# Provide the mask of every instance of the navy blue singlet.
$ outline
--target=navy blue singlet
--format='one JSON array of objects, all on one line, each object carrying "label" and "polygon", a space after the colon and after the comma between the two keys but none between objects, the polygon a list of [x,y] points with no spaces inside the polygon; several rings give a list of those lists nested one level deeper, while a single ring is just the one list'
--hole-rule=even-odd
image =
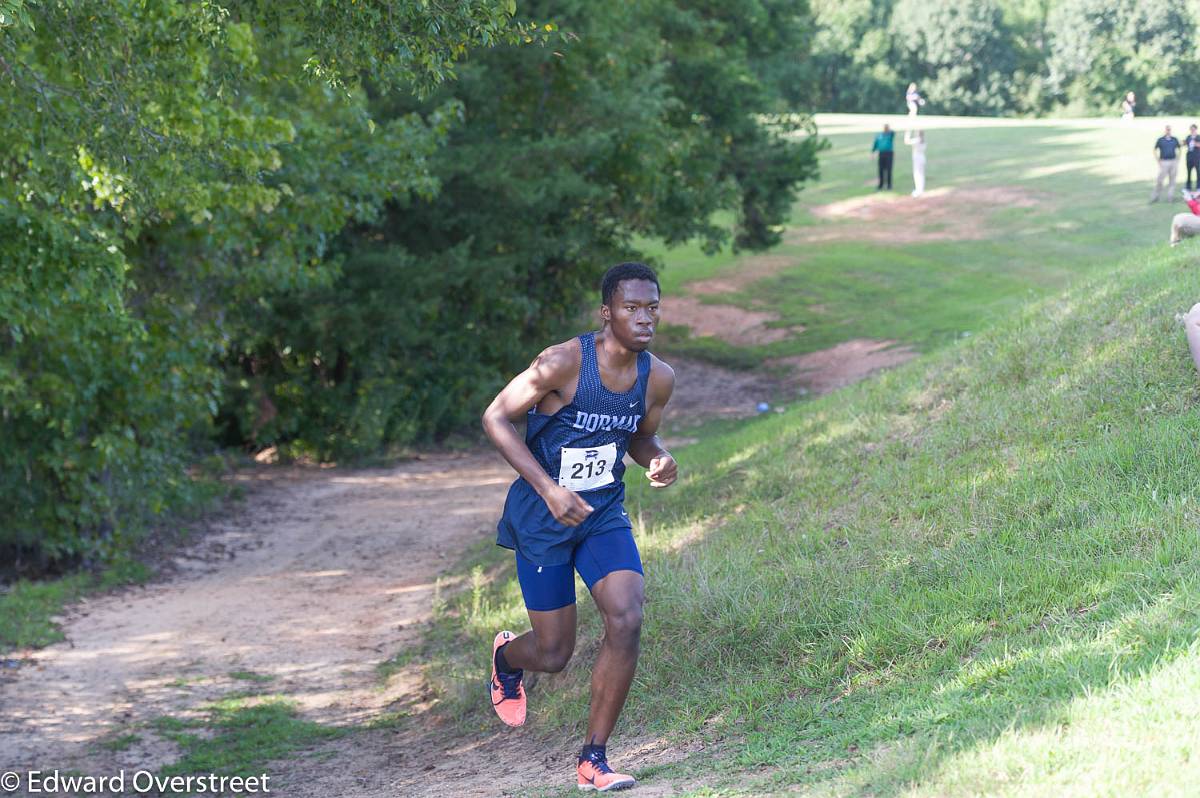
[{"label": "navy blue singlet", "polygon": [[572,528],[556,522],[544,501],[526,480],[518,478],[510,488],[503,515],[498,525],[497,544],[514,550],[537,565],[558,565],[570,562],[574,546],[589,534],[607,531],[617,526],[630,526],[622,507],[624,458],[631,437],[646,413],[646,392],[652,358],[647,351],[637,354],[637,378],[631,390],[620,394],[607,389],[601,381],[595,350],[595,332],[579,336],[582,357],[576,391],[572,401],[550,416],[531,409],[527,417],[526,444],[545,472],[561,484],[579,492],[595,510],[584,523]]}]

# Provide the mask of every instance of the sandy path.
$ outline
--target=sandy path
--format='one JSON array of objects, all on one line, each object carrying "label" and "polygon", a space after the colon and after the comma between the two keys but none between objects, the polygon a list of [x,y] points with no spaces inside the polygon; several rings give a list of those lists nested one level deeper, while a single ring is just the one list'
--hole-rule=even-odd
[{"label": "sandy path", "polygon": [[[465,547],[491,537],[513,472],[496,454],[436,455],[385,469],[355,471],[272,468],[242,474],[250,495],[200,540],[178,552],[158,581],[77,602],[61,618],[66,641],[40,650],[15,652],[21,668],[0,670],[0,770],[71,770],[92,776],[156,769],[180,759],[180,749],[147,724],[157,717],[200,717],[207,702],[251,687],[295,701],[302,718],[356,732],[320,747],[317,757],[300,756],[268,766],[274,793],[296,798],[351,796],[492,796],[544,786],[570,786],[577,740],[550,739],[533,723],[515,731],[499,726],[464,738],[431,725],[428,717],[369,731],[364,726],[399,710],[420,710],[425,702],[417,667],[410,667],[382,682],[376,666],[417,641],[429,616],[437,578],[452,569]],[[679,386],[666,431],[706,418],[751,415],[755,403],[781,388],[776,380],[687,360],[676,361]],[[615,738],[621,761],[642,767],[683,758],[691,752],[662,740]],[[830,372],[829,387],[843,382],[846,353],[793,366]],[[674,795],[681,788],[663,781],[638,785],[641,797]],[[131,732],[140,739],[115,752],[97,744]],[[241,671],[272,678],[252,683],[234,677]],[[892,362],[876,362],[850,380]]]},{"label": "sandy path", "polygon": [[[478,453],[464,456],[443,455],[371,472],[264,470],[240,512],[177,557],[170,579],[80,602],[61,620],[67,641],[40,650],[15,652],[25,665],[0,677],[0,770],[72,770],[94,776],[158,768],[179,759],[180,749],[144,724],[158,716],[190,717],[207,701],[253,686],[296,702],[302,717],[328,725],[356,727],[356,733],[320,747],[318,755],[269,764],[273,793],[296,798],[347,796],[494,796],[538,785],[570,786],[577,740],[546,740],[545,729],[500,727],[464,739],[421,723],[363,731],[368,721],[424,702],[414,668],[381,683],[375,666],[416,641],[430,611],[436,577],[453,566],[463,547],[491,535],[513,472],[497,455]],[[642,766],[679,758],[689,753],[659,739],[621,740],[622,753]],[[132,731],[141,740],[115,753],[96,743]],[[275,678],[266,683],[246,683],[229,675],[243,670]],[[674,795],[673,786],[661,783],[638,790],[642,796]]]},{"label": "sandy path", "polygon": [[[440,456],[377,471],[278,472],[268,485],[255,490],[238,515],[224,520],[216,532],[179,555],[177,573],[168,580],[79,603],[63,621],[66,642],[14,656],[28,660],[0,686],[0,764],[11,769],[75,769],[98,776],[120,767],[155,767],[174,760],[179,752],[144,728],[135,728],[142,741],[116,754],[95,748],[96,741],[161,715],[186,716],[207,700],[251,685],[230,677],[231,672],[249,671],[274,677],[266,689],[296,701],[303,717],[331,725],[358,725],[408,697],[405,679],[393,679],[381,690],[375,666],[417,638],[420,621],[427,619],[435,576],[452,565],[463,547],[492,533],[512,472],[497,456],[477,454],[464,457]],[[285,785],[291,768],[282,765],[270,771]],[[325,795],[360,794],[348,785],[344,792],[326,791]]]}]

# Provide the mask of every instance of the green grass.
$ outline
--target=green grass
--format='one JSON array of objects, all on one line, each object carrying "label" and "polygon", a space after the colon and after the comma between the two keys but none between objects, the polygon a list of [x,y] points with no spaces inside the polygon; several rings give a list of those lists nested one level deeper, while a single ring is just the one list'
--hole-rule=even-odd
[{"label": "green grass", "polygon": [[262,674],[250,671],[240,670],[231,672],[227,675],[231,678],[237,680],[255,682],[259,683],[273,681],[276,677],[272,674]]},{"label": "green grass", "polygon": [[190,533],[189,522],[200,518],[224,501],[240,499],[244,490],[240,486],[220,481],[218,477],[227,467],[224,457],[214,456],[200,462],[187,490],[189,499],[153,529],[138,525],[123,529],[110,541],[94,570],[78,570],[65,575],[37,579],[17,578],[8,583],[0,576],[0,654],[23,648],[40,648],[63,640],[63,634],[52,618],[62,613],[65,606],[85,596],[105,592],[117,587],[144,583],[154,575],[151,567],[144,562],[147,535],[152,533],[175,544],[186,540]]},{"label": "green grass", "polygon": [[[678,450],[682,479],[671,491],[653,491],[631,478],[628,499],[647,570],[647,612],[642,661],[612,751],[619,762],[622,737],[636,732],[710,740],[718,753],[704,758],[713,782],[695,795],[948,796],[1188,795],[1200,778],[1195,721],[1200,704],[1200,448],[1200,386],[1176,315],[1200,298],[1200,252],[1148,243],[1165,237],[1168,209],[1146,208],[1143,183],[1122,183],[1084,123],[1030,126],[1073,143],[1085,163],[1048,175],[1039,190],[1068,197],[1091,176],[1128,207],[1072,211],[1083,235],[1032,236],[991,265],[1005,272],[987,284],[982,310],[948,264],[973,264],[981,242],[946,242],[942,260],[912,257],[897,311],[879,314],[873,336],[892,335],[928,348],[928,356],[836,394],[795,405],[788,412],[706,429],[700,443]],[[482,550],[471,554],[472,588],[446,597],[429,639],[442,658],[430,671],[444,703],[466,728],[491,723],[487,706],[473,698],[487,658],[478,649],[498,627],[526,628],[508,558]],[[599,630],[593,606],[583,598],[576,661],[531,689],[530,725],[550,735],[579,735],[586,715],[588,675]],[[832,266],[809,282],[831,308],[839,302]],[[685,780],[686,770],[665,766],[641,774],[659,783]],[[1034,158],[1009,180],[1026,183],[1049,166]],[[861,189],[832,181],[816,190],[831,198]],[[997,123],[993,151],[1021,127]],[[839,255],[813,249],[805,263],[836,262]],[[866,334],[842,317],[846,336]]]},{"label": "green grass", "polygon": [[[855,338],[892,339],[928,352],[1005,318],[1029,301],[1061,291],[1122,255],[1166,239],[1170,216],[1183,205],[1147,205],[1154,177],[1150,147],[1165,120],[1179,128],[1186,120],[1143,119],[1132,125],[1114,120],[1025,121],[942,117],[922,118],[928,135],[929,190],[952,188],[960,192],[962,210],[943,225],[949,235],[960,229],[979,239],[896,244],[861,240],[864,221],[819,221],[821,231],[837,231],[840,240],[816,243],[795,241],[795,235],[818,226],[810,208],[874,193],[874,167],[869,152],[874,131],[886,121],[896,125],[902,118],[819,114],[820,130],[833,146],[821,155],[822,180],[803,189],[781,244],[769,253],[793,260],[793,264],[730,295],[708,296],[704,300],[775,312],[784,326],[805,325],[805,333],[766,346],[739,348],[713,340],[679,343],[677,334],[664,341],[665,351],[699,355],[727,365],[745,365],[747,360],[807,353]],[[662,267],[664,324],[671,323],[670,299],[698,280],[736,274],[757,257],[751,254],[706,256],[695,245],[669,249],[644,240],[641,244]],[[975,208],[969,192],[991,187],[1017,188],[1037,202],[1034,207]],[[894,199],[905,202],[912,187],[908,147],[897,144]]]},{"label": "green grass", "polygon": [[20,648],[45,646],[64,639],[61,631],[52,620],[53,616],[61,612],[66,603],[83,594],[91,580],[86,574],[76,574],[52,581],[37,581],[21,580],[10,586],[6,592],[0,595],[0,652]]},{"label": "green grass", "polygon": [[52,618],[61,613],[66,605],[85,595],[105,591],[121,585],[142,583],[151,577],[151,569],[126,554],[119,554],[100,573],[78,572],[54,579],[38,580],[21,579],[7,586],[0,594],[0,654],[16,649],[42,647],[64,640],[63,634]]},{"label": "green grass", "polygon": [[115,752],[125,750],[142,739],[138,734],[126,732],[119,732],[102,739],[97,743],[98,747],[105,750]]},{"label": "green grass", "polygon": [[293,703],[280,696],[242,695],[227,697],[206,706],[204,719],[180,719],[166,716],[157,719],[151,724],[160,734],[182,746],[183,757],[157,772],[162,776],[215,773],[224,776],[250,776],[262,774],[266,762],[291,756],[318,743],[344,735],[347,730],[323,726],[300,718]]},{"label": "green grass", "polygon": [[[697,731],[711,717],[744,740],[736,757],[739,767],[787,766],[787,781],[813,770],[813,785],[834,794],[969,795],[981,785],[1007,780],[1014,794],[1104,794],[1093,789],[1062,789],[1102,763],[1110,775],[1128,770],[1089,749],[1108,750],[1106,726],[1122,726],[1122,739],[1145,739],[1121,763],[1164,746],[1157,723],[1181,724],[1200,692],[1179,695],[1179,705],[1126,717],[1095,708],[1151,693],[1159,670],[1200,668],[1194,641],[1200,629],[1200,554],[1194,544],[1199,517],[1197,383],[1174,315],[1200,295],[1193,254],[1143,256],[1061,298],[1037,304],[1016,319],[935,358],[678,453],[689,474],[674,495],[652,497],[633,487],[631,507],[654,501],[656,521],[640,537],[654,564],[647,653],[630,706],[652,726]],[[1181,788],[1196,766],[1167,758],[1137,769],[1149,795]],[[1045,758],[1069,728],[1076,756],[1039,764],[1040,777],[1017,749]],[[667,554],[673,541],[697,528],[708,531],[680,554]],[[830,775],[823,762],[849,759],[853,764]],[[1014,761],[996,777],[992,760],[1005,755]],[[705,672],[712,678],[680,680],[675,674]],[[1092,743],[1079,724],[1091,717]]]}]

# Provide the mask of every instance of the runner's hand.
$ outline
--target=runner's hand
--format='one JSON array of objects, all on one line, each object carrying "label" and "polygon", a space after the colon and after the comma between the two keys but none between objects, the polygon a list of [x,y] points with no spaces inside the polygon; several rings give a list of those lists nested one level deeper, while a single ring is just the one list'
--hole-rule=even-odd
[{"label": "runner's hand", "polygon": [[594,508],[573,491],[555,484],[543,498],[551,513],[558,522],[567,526],[576,526],[583,522],[592,512]]},{"label": "runner's hand", "polygon": [[646,474],[652,487],[659,488],[668,486],[675,482],[677,477],[677,463],[670,454],[666,454],[651,459],[648,470]]}]

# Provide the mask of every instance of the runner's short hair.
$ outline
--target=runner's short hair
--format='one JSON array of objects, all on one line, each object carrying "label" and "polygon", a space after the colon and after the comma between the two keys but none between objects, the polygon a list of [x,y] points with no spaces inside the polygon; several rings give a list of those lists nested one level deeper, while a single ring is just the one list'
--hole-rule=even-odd
[{"label": "runner's short hair", "polygon": [[644,280],[652,282],[661,291],[656,273],[646,264],[638,262],[623,262],[608,268],[602,280],[601,291],[603,305],[610,305],[614,294],[620,282],[627,280]]}]

